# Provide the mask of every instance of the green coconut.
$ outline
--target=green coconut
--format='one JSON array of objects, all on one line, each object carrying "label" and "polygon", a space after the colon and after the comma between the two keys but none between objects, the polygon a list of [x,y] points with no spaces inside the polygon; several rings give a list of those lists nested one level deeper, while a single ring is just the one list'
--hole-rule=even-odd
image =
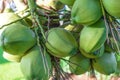
[{"label": "green coconut", "polygon": [[51,29],[50,29],[46,35],[47,39],[46,44],[46,46],[48,50],[53,56],[60,57],[66,57],[71,55],[76,54],[78,46],[76,41],[73,35],[68,31],[63,28],[53,28]]},{"label": "green coconut", "polygon": [[71,56],[69,60],[69,67],[71,72],[77,75],[83,74],[84,73],[90,70],[90,59],[86,57],[79,53],[78,54]]},{"label": "green coconut", "polygon": [[120,0],[102,0],[103,4],[105,9],[110,15],[120,19]]},{"label": "green coconut", "polygon": [[80,34],[79,45],[79,49],[81,49],[87,53],[95,52],[97,50],[105,43],[106,39],[106,27],[103,20],[100,20],[96,23],[88,26],[84,26],[84,27],[81,32]]},{"label": "green coconut", "polygon": [[71,15],[71,19],[73,23],[77,24],[90,25],[96,22],[101,18],[102,14],[101,8],[99,0],[76,0],[74,3],[73,7],[72,8]]},{"label": "green coconut", "polygon": [[105,52],[101,57],[93,59],[93,65],[94,69],[102,74],[109,75],[115,72],[117,68],[117,63],[116,58],[114,53],[109,53]]},{"label": "green coconut", "polygon": [[19,23],[14,23],[12,24],[7,26],[7,28],[5,28],[0,37],[0,45],[3,49],[4,51],[10,54],[15,55],[22,55],[36,44],[36,37],[33,31],[31,30],[29,29],[31,28],[26,27],[26,26]]},{"label": "green coconut", "polygon": [[28,51],[30,52],[27,52],[25,56],[22,57],[20,64],[21,70],[26,79],[27,80],[49,80],[51,71],[52,70],[52,66],[50,57],[48,53],[42,53],[39,48],[40,47],[37,46],[33,47],[33,48]]}]

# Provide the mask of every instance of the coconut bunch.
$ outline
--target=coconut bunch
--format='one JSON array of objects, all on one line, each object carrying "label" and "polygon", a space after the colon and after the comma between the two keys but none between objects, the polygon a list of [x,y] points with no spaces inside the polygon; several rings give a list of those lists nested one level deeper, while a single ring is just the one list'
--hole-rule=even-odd
[{"label": "coconut bunch", "polygon": [[[88,71],[89,72],[93,69],[98,72],[102,74],[109,75],[115,73],[117,70],[118,60],[116,60],[116,54],[119,54],[120,52],[119,47],[120,49],[119,43],[120,35],[119,37],[120,31],[119,33],[120,24],[118,21],[120,18],[120,14],[119,9],[120,9],[118,0],[114,1],[100,0],[90,0],[92,1],[86,0],[71,0],[72,4],[67,0],[59,0],[63,3],[70,7],[71,13],[71,18],[70,20],[72,25],[81,25],[83,26],[81,31],[79,33],[79,41],[78,39],[79,48],[78,54],[77,52],[76,55],[70,57],[68,60],[69,65],[70,69],[71,72],[77,74],[81,74],[79,70],[85,70],[82,68],[85,68],[87,69],[86,70],[84,73]],[[83,67],[82,61],[86,61],[84,60],[80,60],[83,58],[81,58],[83,55],[84,57],[89,59],[89,62],[86,59],[87,63],[85,62],[84,66]],[[88,66],[89,63],[89,67],[90,68],[86,68]],[[80,56],[79,58],[78,55]],[[78,69],[81,68],[83,69]],[[90,66],[91,64],[91,68]],[[78,67],[79,66],[81,67]]]},{"label": "coconut bunch", "polygon": [[[96,71],[101,74],[108,75],[114,74],[114,73],[119,75],[120,71],[119,70],[119,64],[120,42],[120,34],[119,30],[120,26],[118,19],[120,19],[120,14],[119,9],[120,1],[118,0],[115,1],[111,0],[109,4],[107,0],[50,0],[36,0],[36,2],[31,0],[14,0],[16,6],[18,10],[18,12],[7,12],[3,11],[0,15],[0,22],[1,20],[0,26],[1,30],[0,39],[0,45],[4,52],[3,57],[10,61],[20,62],[21,70],[25,76],[26,80],[50,80],[48,79],[57,80],[65,80],[71,78],[69,74],[81,75],[87,72],[90,73],[90,76],[95,76]],[[26,7],[27,5],[27,11],[29,14],[24,16],[19,14],[19,10],[25,12]],[[64,7],[62,6],[68,6],[69,10]],[[19,8],[20,4],[23,7]]]}]

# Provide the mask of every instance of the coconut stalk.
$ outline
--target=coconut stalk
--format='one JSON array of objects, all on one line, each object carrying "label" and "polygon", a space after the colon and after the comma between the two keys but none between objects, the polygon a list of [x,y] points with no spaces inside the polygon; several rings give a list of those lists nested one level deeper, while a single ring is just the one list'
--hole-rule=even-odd
[{"label": "coconut stalk", "polygon": [[[36,35],[37,39],[37,45],[38,45],[41,52],[42,57],[44,65],[45,72],[46,71],[50,71],[49,69],[48,66],[47,60],[44,55],[45,55],[46,51],[47,51],[45,47],[44,42],[46,41],[46,37],[45,36],[44,31],[39,21],[39,15],[37,13],[37,9],[36,11],[37,7],[37,6],[34,0],[27,0],[28,2],[28,6],[30,10],[31,15],[33,19],[32,18],[33,22],[33,25],[34,31]],[[39,36],[38,32],[37,34],[38,30],[40,30],[41,36],[40,38]],[[48,74],[49,77],[51,72],[49,72],[49,76]],[[42,36],[42,40],[41,38]]]},{"label": "coconut stalk", "polygon": [[[104,8],[102,1],[103,0],[100,0],[101,7],[102,11],[105,24],[106,26],[107,32],[106,36],[107,34],[107,44],[108,42],[109,46],[112,46],[113,51],[116,46],[117,50],[115,50],[116,53],[120,55],[120,46],[118,44],[120,41],[119,42],[120,36],[120,32],[118,32],[119,27],[120,29],[120,23],[115,19],[117,18],[115,18],[109,14],[108,14]],[[110,38],[111,35],[112,37],[114,42],[112,43],[111,44]],[[116,44],[115,45],[115,46],[112,45]],[[110,36],[109,35],[110,33]]]}]

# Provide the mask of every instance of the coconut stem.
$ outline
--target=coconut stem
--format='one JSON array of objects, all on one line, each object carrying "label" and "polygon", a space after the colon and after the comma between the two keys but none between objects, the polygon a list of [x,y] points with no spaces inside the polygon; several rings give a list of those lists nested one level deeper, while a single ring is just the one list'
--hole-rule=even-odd
[{"label": "coconut stem", "polygon": [[92,79],[93,80],[97,80],[95,73],[95,71],[92,64],[92,59],[90,59],[91,66],[90,71],[90,80]]},{"label": "coconut stem", "polygon": [[[37,44],[39,47],[41,53],[40,54],[42,55],[42,59],[44,66],[44,68],[45,72],[49,71],[50,71],[48,67],[48,63],[46,57],[45,58],[46,53],[46,49],[44,43],[46,41],[46,37],[45,36],[44,31],[40,23],[39,15],[37,13],[37,6],[35,1],[33,0],[27,0],[28,2],[28,4],[30,11],[32,17],[33,23],[34,28],[37,39]],[[39,32],[43,35],[40,37],[40,35],[38,33],[39,29],[41,31]],[[50,74],[47,75],[50,76]],[[41,39],[42,38],[44,39]],[[49,72],[49,73],[50,73],[51,72]]]},{"label": "coconut stem", "polygon": [[29,14],[27,14],[27,15],[21,18],[9,23],[2,26],[0,28],[1,29],[6,26],[14,23],[24,19],[29,16],[31,15]]},{"label": "coconut stem", "polygon": [[108,26],[107,17],[105,11],[102,1],[103,0],[100,0],[101,9],[103,14],[104,20],[106,26],[106,30],[107,40],[108,38],[109,29]]},{"label": "coconut stem", "polygon": [[26,0],[28,1],[28,5],[30,10],[31,15],[33,19],[33,26],[35,27],[39,27],[42,35],[44,39],[45,42],[46,39],[43,28],[42,27],[39,20],[39,15],[37,13],[37,6],[35,0]]}]

